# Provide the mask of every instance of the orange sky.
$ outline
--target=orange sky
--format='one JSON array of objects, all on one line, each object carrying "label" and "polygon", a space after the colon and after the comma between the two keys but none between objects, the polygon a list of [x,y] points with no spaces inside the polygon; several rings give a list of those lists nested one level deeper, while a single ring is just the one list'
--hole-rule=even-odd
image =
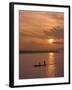
[{"label": "orange sky", "polygon": [[[48,12],[32,11],[19,11],[19,32],[20,38],[19,40],[20,50],[44,50],[56,48],[63,48],[64,38],[64,13],[62,12]],[[51,43],[50,44],[49,39],[53,39],[53,43]]]}]

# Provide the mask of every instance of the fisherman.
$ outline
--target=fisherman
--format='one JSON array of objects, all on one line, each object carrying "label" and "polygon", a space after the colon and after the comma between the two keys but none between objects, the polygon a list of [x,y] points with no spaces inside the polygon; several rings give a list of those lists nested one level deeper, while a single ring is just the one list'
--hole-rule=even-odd
[{"label": "fisherman", "polygon": [[44,59],[44,66],[46,66],[46,63]]}]

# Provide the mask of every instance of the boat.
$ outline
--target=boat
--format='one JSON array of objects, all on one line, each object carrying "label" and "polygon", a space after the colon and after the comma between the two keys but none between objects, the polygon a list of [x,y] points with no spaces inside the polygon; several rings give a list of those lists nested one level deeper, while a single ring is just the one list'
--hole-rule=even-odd
[{"label": "boat", "polygon": [[40,62],[38,64],[32,65],[35,67],[46,67],[47,65],[45,61],[44,62],[42,65]]}]

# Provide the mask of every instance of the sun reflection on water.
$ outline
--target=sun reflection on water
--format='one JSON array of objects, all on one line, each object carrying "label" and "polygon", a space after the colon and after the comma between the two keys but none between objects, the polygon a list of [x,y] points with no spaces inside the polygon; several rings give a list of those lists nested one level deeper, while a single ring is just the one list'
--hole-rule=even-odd
[{"label": "sun reflection on water", "polygon": [[55,53],[51,53],[53,52],[49,53],[48,54],[48,76],[50,77],[54,77],[55,75],[55,67],[56,69],[55,64]]}]

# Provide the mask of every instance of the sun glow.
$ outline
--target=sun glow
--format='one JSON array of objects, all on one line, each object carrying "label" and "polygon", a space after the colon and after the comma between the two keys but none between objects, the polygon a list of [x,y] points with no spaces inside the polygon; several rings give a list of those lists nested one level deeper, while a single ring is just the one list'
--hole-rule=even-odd
[{"label": "sun glow", "polygon": [[50,51],[49,55],[52,56],[55,54],[51,52]]},{"label": "sun glow", "polygon": [[49,39],[48,41],[49,43],[53,43],[54,41],[54,39]]}]

